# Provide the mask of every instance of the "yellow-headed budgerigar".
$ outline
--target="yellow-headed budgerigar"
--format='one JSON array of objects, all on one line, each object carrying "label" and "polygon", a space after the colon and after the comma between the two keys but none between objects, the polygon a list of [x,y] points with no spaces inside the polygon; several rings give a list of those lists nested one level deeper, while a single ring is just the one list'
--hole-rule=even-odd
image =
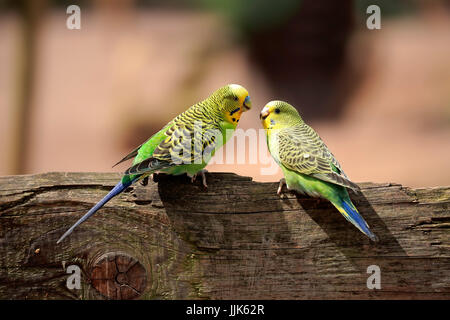
[{"label": "yellow-headed budgerigar", "polygon": [[321,197],[330,201],[344,217],[372,240],[377,241],[376,237],[351,201],[347,189],[360,190],[359,186],[349,180],[336,159],[316,132],[304,122],[296,109],[288,103],[281,101],[271,101],[262,109],[260,117],[267,136],[267,144],[270,152],[277,164],[281,167],[284,177],[280,182],[278,192],[279,196],[285,183],[288,189],[314,197]]},{"label": "yellow-headed budgerigar", "polygon": [[236,84],[230,84],[219,89],[206,99],[192,106],[172,120],[163,128],[121,160],[117,164],[134,157],[133,165],[127,170],[119,183],[101,200],[81,218],[59,239],[57,244],[65,238],[80,224],[85,221],[111,199],[123,191],[132,184],[141,179],[147,179],[150,174],[158,172],[174,175],[187,174],[194,181],[197,175],[201,175],[204,187],[206,188],[205,167],[212,156],[231,136],[237,125],[243,112],[250,110],[251,104],[249,93],[244,87]]}]

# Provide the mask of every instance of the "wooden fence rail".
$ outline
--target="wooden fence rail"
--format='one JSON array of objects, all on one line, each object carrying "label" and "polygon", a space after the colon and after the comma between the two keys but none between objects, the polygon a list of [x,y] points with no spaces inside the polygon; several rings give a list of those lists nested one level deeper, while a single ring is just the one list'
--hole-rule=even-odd
[{"label": "wooden fence rail", "polygon": [[[159,177],[158,183],[150,181],[147,186],[136,184],[110,202],[87,222],[75,230],[73,234],[57,246],[56,241],[73,223],[112,188],[120,178],[120,173],[48,173],[35,175],[0,177],[0,299],[9,299],[250,299],[450,299],[450,187],[412,189],[396,184],[361,183],[362,193],[350,195],[353,201],[380,240],[374,244],[350,224],[326,201],[286,194],[280,199],[276,193],[278,182],[263,183],[229,173],[207,173],[208,190],[202,189],[200,182],[192,184],[186,177]],[[369,289],[366,282],[372,282],[371,264],[380,267],[380,289]]]}]

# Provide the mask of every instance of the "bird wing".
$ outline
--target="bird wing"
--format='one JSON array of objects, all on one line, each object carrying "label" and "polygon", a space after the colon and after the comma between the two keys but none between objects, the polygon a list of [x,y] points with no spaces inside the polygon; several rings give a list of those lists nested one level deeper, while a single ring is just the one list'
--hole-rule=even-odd
[{"label": "bird wing", "polygon": [[173,121],[173,125],[165,131],[166,138],[162,140],[153,152],[152,156],[140,162],[135,164],[126,171],[125,174],[138,174],[161,169],[176,165],[187,164],[201,164],[212,152],[215,148],[218,138],[221,133],[217,122],[209,118],[194,106],[178,116]]},{"label": "bird wing", "polygon": [[305,124],[280,130],[278,134],[278,149],[280,162],[289,169],[307,175],[312,176],[318,179],[353,189],[360,190],[359,186],[349,180],[343,171],[340,165],[333,155],[319,136],[312,128]]}]

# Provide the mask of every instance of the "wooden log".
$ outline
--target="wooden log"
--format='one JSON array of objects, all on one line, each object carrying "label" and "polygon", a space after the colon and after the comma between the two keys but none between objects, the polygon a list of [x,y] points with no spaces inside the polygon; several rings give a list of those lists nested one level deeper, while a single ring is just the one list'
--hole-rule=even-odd
[{"label": "wooden log", "polygon": [[[380,240],[375,244],[350,224],[326,201],[286,194],[280,199],[276,193],[278,182],[262,183],[230,173],[207,174],[208,190],[204,189],[199,181],[193,184],[185,177],[160,177],[158,183],[150,181],[146,187],[136,184],[111,201],[94,216],[75,230],[73,234],[57,246],[56,241],[72,224],[111,189],[121,177],[119,173],[48,173],[44,174],[0,177],[0,299],[294,299],[450,299],[450,244],[449,240],[450,214],[450,187],[413,189],[390,183],[383,184],[361,183],[362,194],[351,193],[351,198]],[[367,289],[367,279],[372,275],[366,271],[372,264],[380,267],[381,289]],[[81,273],[81,288],[69,289],[67,285],[70,265],[79,266]]]}]

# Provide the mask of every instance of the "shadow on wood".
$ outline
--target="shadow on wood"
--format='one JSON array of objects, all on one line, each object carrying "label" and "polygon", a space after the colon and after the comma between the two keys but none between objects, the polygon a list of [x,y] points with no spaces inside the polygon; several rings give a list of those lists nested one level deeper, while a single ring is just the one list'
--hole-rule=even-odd
[{"label": "shadow on wood", "polygon": [[[150,181],[147,186],[134,185],[109,203],[60,244],[55,244],[60,235],[116,184],[121,174],[81,173],[49,173],[45,174],[0,177],[0,298],[23,299],[253,299],[414,299],[424,298],[450,299],[449,211],[450,187],[413,189],[394,184],[361,183],[362,194],[351,194],[352,200],[381,241],[373,243],[342,217],[333,206],[326,201],[286,194],[281,198],[276,195],[277,183],[261,183],[229,173],[207,174],[208,190],[204,189],[199,181],[193,184],[185,176],[175,177],[161,176],[157,183]],[[381,271],[381,289],[367,289],[367,268],[372,265],[379,266]],[[80,290],[67,283],[73,280],[70,265],[80,269]]]}]

